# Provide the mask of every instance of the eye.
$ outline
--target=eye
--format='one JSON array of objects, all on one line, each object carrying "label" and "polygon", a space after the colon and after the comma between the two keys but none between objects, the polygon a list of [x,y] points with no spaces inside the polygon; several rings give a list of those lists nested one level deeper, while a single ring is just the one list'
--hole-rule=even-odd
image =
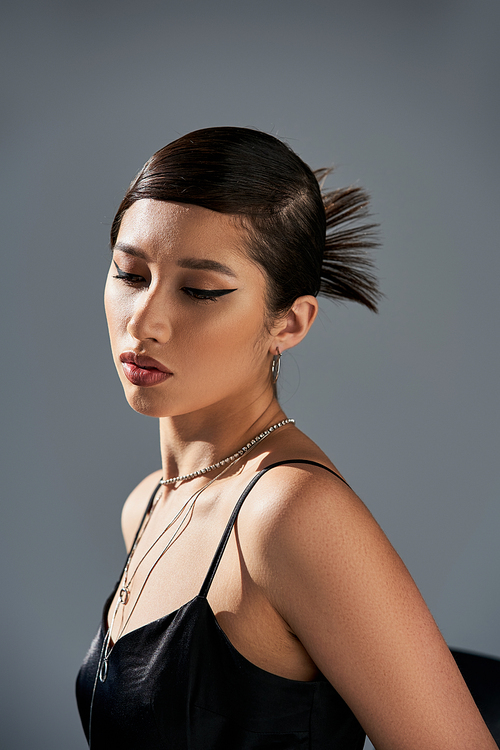
[{"label": "eye", "polygon": [[192,298],[201,301],[211,301],[215,302],[218,298],[236,291],[236,289],[211,290],[203,289],[199,289],[187,287],[183,287],[182,291]]},{"label": "eye", "polygon": [[122,271],[118,266],[115,261],[113,261],[117,274],[113,276],[113,278],[121,280],[130,285],[137,285],[145,282],[144,277],[136,274],[132,274]]}]

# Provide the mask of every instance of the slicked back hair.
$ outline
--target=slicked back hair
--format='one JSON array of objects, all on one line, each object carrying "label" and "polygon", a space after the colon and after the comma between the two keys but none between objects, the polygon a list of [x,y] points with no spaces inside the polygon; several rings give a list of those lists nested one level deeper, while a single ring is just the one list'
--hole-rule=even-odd
[{"label": "slicked back hair", "polygon": [[154,154],[133,181],[120,205],[111,227],[111,247],[115,245],[123,215],[132,204],[141,199],[180,202],[239,217],[248,237],[246,245],[248,256],[262,268],[267,280],[266,291],[267,313],[271,321],[288,311],[298,297],[309,294],[320,295],[336,300],[354,300],[375,311],[380,296],[371,258],[367,251],[377,245],[374,223],[367,223],[369,198],[360,187],[343,188],[321,194],[320,184],[331,170],[325,169],[314,172],[284,143],[275,137],[257,130],[235,127],[215,127],[195,131],[176,140]]}]

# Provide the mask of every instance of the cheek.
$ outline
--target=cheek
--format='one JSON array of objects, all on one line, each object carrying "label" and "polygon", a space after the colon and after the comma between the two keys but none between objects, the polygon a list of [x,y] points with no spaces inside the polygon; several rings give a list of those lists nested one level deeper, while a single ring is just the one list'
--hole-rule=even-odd
[{"label": "cheek", "polygon": [[267,367],[267,353],[269,346],[269,337],[260,316],[251,313],[236,322],[231,323],[225,331],[221,331],[219,336],[215,337],[213,344],[213,355],[220,362],[224,362],[228,371],[238,374],[238,377],[247,376],[251,378],[260,377],[261,371],[265,371]]},{"label": "cheek", "polygon": [[[231,309],[219,315],[200,315],[199,309],[192,319],[185,315],[179,319],[177,329],[182,332],[182,338],[185,344],[191,347],[201,348],[208,354],[215,358],[223,353],[237,359],[257,357],[267,345],[267,334],[261,318],[254,308],[246,307],[242,309]],[[214,308],[219,303],[213,303]]]}]

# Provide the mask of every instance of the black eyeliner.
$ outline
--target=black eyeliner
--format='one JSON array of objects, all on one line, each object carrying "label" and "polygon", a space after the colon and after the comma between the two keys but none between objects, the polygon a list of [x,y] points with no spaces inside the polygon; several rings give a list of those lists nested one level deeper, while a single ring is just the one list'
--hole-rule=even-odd
[{"label": "black eyeliner", "polygon": [[[210,289],[202,289],[190,287],[183,287],[188,292],[193,293],[193,296],[197,295],[206,297],[206,299],[222,297],[235,291],[237,291],[237,288],[231,289],[214,290]],[[129,280],[136,278],[143,278],[138,275],[125,272],[121,270],[113,258],[113,263],[117,272],[116,278],[124,280]]]},{"label": "black eyeliner", "polygon": [[187,290],[201,294],[204,294],[216,297],[220,297],[235,291],[238,289],[225,289],[221,290],[203,289],[192,288],[190,287],[185,287]]},{"label": "black eyeliner", "polygon": [[128,275],[119,268],[115,260],[113,258],[113,263],[115,266],[119,278],[124,278]]}]

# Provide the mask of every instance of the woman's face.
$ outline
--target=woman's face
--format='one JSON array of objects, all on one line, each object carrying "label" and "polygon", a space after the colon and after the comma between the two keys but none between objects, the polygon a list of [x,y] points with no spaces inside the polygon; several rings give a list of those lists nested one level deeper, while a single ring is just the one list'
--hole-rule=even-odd
[{"label": "woman's face", "polygon": [[129,403],[136,411],[156,417],[176,416],[203,411],[209,416],[222,408],[233,414],[271,391],[269,367],[272,338],[265,326],[265,279],[260,269],[246,257],[244,232],[231,217],[196,206],[144,199],[136,202],[126,211],[122,220],[105,289],[105,305],[114,360]]}]

